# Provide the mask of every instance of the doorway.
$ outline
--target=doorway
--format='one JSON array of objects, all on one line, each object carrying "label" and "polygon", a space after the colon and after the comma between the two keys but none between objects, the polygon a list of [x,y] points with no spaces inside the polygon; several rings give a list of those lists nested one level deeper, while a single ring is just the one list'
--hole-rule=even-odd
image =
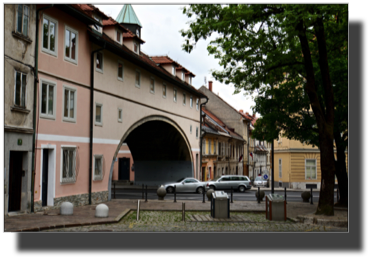
[{"label": "doorway", "polygon": [[41,192],[42,207],[47,206],[48,190],[49,164],[49,150],[47,149],[43,149],[42,168],[42,194]]},{"label": "doorway", "polygon": [[9,177],[9,201],[8,210],[9,212],[14,211],[21,211],[21,201],[22,183],[23,169],[22,171],[23,163],[23,152],[17,151],[10,151]]},{"label": "doorway", "polygon": [[119,158],[119,166],[118,168],[119,172],[118,176],[118,180],[130,180],[130,158],[122,157],[124,158]]}]

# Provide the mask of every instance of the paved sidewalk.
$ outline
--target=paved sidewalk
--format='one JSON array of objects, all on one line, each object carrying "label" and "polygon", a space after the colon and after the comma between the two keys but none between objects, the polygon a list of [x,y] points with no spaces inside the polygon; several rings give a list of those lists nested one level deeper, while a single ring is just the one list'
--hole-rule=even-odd
[{"label": "paved sidewalk", "polygon": [[[95,217],[95,211],[96,205],[91,205],[75,207],[73,215],[68,216],[60,215],[60,210],[56,209],[43,212],[13,216],[6,216],[4,222],[4,232],[41,231],[51,229],[104,224],[118,223],[126,214],[132,210],[137,210],[137,200],[113,200],[105,203],[109,208],[109,216],[106,218],[99,218]],[[317,206],[316,204],[289,202],[287,205],[287,217],[295,222],[333,226],[340,227],[347,227],[347,211],[335,211],[335,216],[330,217],[313,215]],[[155,200],[148,200],[148,202],[140,200],[140,210],[149,211],[182,211],[182,202],[184,202],[186,211],[210,211],[210,202],[179,200],[175,203],[171,200],[165,200],[161,201]],[[231,212],[246,212],[265,213],[265,202],[260,203],[249,201],[234,201],[230,206]]]}]

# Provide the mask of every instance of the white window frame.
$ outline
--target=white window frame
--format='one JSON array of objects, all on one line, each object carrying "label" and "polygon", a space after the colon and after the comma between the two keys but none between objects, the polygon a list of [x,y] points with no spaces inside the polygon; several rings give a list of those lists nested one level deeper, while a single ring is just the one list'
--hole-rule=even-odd
[{"label": "white window frame", "polygon": [[[64,85],[63,84],[62,101],[62,120],[67,122],[71,122],[75,123],[76,122],[77,112],[77,89],[70,86]],[[70,91],[70,95],[71,97],[71,92],[74,92],[74,116],[73,118],[64,116],[65,106],[65,94],[66,90],[68,90]]]},{"label": "white window frame", "polygon": [[[150,78],[149,87],[150,93],[154,94],[155,92],[155,79],[152,75]],[[151,88],[151,80],[153,80],[153,91]]]},{"label": "white window frame", "polygon": [[173,88],[173,101],[176,102],[177,102],[177,95],[178,93],[176,88]]},{"label": "white window frame", "polygon": [[192,85],[192,78],[193,77],[189,76],[189,84]]},{"label": "white window frame", "polygon": [[[76,182],[76,160],[77,148],[76,146],[68,145],[61,145],[61,153],[60,172],[60,181],[61,185],[66,184],[72,184]],[[64,150],[74,150],[73,161],[73,166],[74,164],[73,170],[74,176],[69,178],[63,178],[63,158]]]},{"label": "white window frame", "polygon": [[[98,15],[94,14],[93,17],[95,20],[102,24],[103,24],[102,21],[102,17]],[[91,26],[95,29],[94,30],[100,33],[102,33],[103,28],[97,25],[96,24],[97,28],[96,29],[95,25]]]},{"label": "white window frame", "polygon": [[198,112],[199,108],[199,100],[201,99],[197,98],[196,101],[196,109]]},{"label": "white window frame", "polygon": [[[305,159],[305,180],[317,180],[317,159]],[[308,178],[307,175],[307,161],[314,161],[315,165],[314,164],[315,172],[315,178]]]},{"label": "white window frame", "polygon": [[[94,155],[93,162],[93,181],[102,181],[103,179],[103,162],[104,160],[103,155]],[[100,174],[96,175],[95,172],[95,162],[97,159],[101,159],[100,170]]]},{"label": "white window frame", "polygon": [[[26,108],[27,102],[27,90],[28,74],[22,72],[17,70],[15,70],[14,87],[14,102],[13,100],[14,106],[21,108]],[[20,86],[20,105],[16,105],[16,90],[17,84],[16,86],[17,77],[17,73],[18,73],[22,74],[20,76],[21,81]],[[26,81],[25,86],[25,90],[23,95],[22,88],[22,76],[25,75]],[[24,106],[21,105],[22,99],[23,97],[24,99]]]},{"label": "white window frame", "polygon": [[193,96],[190,96],[190,108],[193,108]]},{"label": "white window frame", "polygon": [[[118,116],[118,122],[122,123],[122,116],[123,118],[122,109],[120,108],[118,108],[117,116],[118,114],[117,118]],[[120,116],[121,113],[121,118]]]},{"label": "white window frame", "polygon": [[[120,44],[122,45],[123,41],[123,35],[121,31],[117,29],[116,28],[115,37],[115,41]],[[118,32],[120,35],[120,40],[121,41],[117,40],[117,36]]]},{"label": "white window frame", "polygon": [[[137,54],[139,54],[139,43],[134,41],[133,44],[133,51]],[[136,47],[137,50],[135,50]]]},{"label": "white window frame", "polygon": [[[39,105],[39,114],[40,118],[52,119],[55,120],[56,116],[56,109],[57,83],[52,81],[40,78],[39,97],[40,102]],[[42,85],[44,84],[54,86],[53,93],[54,98],[53,99],[53,114],[48,114],[48,98],[47,101],[47,113],[42,113]],[[47,88],[47,98],[49,93],[48,91],[50,91]]]},{"label": "white window frame", "polygon": [[185,74],[182,70],[182,81],[185,81]]},{"label": "white window frame", "polygon": [[[135,78],[135,87],[140,88],[141,86],[141,74],[140,70],[136,69]],[[137,85],[136,81],[136,77],[138,73],[139,78],[139,82]]]},{"label": "white window frame", "polygon": [[[58,25],[58,20],[44,14],[42,19],[41,28],[42,28],[41,33],[41,48],[42,52],[52,55],[57,57],[58,47],[58,34],[57,36],[59,26]],[[44,32],[43,31],[43,23],[44,19],[45,19],[55,24],[55,35],[54,33],[55,41],[55,50],[53,51],[52,52],[49,48],[50,43],[50,39],[48,37],[48,49],[44,48],[43,43]]]},{"label": "white window frame", "polygon": [[[79,40],[79,36],[78,31],[66,25],[65,24],[64,37],[64,44],[63,48],[64,54],[63,52],[64,60],[65,60],[72,63],[77,64],[78,64],[78,56]],[[67,30],[72,33],[76,34],[76,40],[75,55],[75,59],[71,59],[70,57],[66,57],[66,32]],[[71,52],[71,46],[70,48],[70,54]]]},{"label": "white window frame", "polygon": [[280,158],[279,161],[279,178],[282,178],[282,158]]},{"label": "white window frame", "polygon": [[[103,104],[97,103],[95,103],[95,114],[94,112],[95,117],[94,122],[95,120],[95,125],[98,126],[102,126],[103,124]],[[100,106],[101,110],[100,119],[102,121],[98,122],[96,119],[96,107],[97,107]]]},{"label": "white window frame", "polygon": [[[96,53],[94,59],[95,57],[94,63],[95,61],[95,70],[98,72],[103,73],[104,61],[104,53],[102,52],[98,52]],[[98,68],[97,66],[97,62],[96,64],[98,55],[99,53],[101,56],[101,68]]]},{"label": "white window frame", "polygon": [[[166,83],[163,82],[162,86],[163,88],[162,87],[163,94],[162,92],[162,97],[165,98],[167,97],[167,87]],[[165,88],[165,95],[164,92],[164,86]]]},{"label": "white window frame", "polygon": [[176,73],[176,70],[174,65],[172,65],[172,73],[175,77]]},{"label": "white window frame", "polygon": [[186,94],[187,93],[183,92],[183,106],[186,106]]},{"label": "white window frame", "polygon": [[[29,5],[18,4],[19,5],[15,5],[16,12],[15,13],[16,18],[15,27],[15,32],[27,37],[28,37],[29,29],[29,24],[30,20],[29,20],[31,13],[30,14],[30,9]],[[22,32],[18,31],[18,7],[21,5],[22,7],[22,14],[21,31]],[[27,25],[27,34],[24,34],[24,29],[25,11],[25,7],[29,8],[28,9],[28,13],[27,20],[28,20]]]},{"label": "white window frame", "polygon": [[[117,78],[118,80],[123,82],[124,80],[124,63],[122,61],[118,60],[117,73]],[[122,76],[123,77],[119,77],[119,64],[121,64],[121,65],[122,74],[121,72]]]}]

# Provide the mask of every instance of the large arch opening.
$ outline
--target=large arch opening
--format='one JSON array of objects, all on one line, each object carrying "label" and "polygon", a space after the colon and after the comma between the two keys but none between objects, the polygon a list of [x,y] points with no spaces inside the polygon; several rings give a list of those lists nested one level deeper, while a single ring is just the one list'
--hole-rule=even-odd
[{"label": "large arch opening", "polygon": [[115,160],[122,144],[127,144],[134,162],[134,184],[139,185],[158,186],[164,183],[175,181],[183,177],[193,177],[193,169],[191,149],[188,141],[185,135],[177,124],[167,118],[160,116],[152,116],[143,119],[131,126],[124,135],[118,147],[114,157]]}]

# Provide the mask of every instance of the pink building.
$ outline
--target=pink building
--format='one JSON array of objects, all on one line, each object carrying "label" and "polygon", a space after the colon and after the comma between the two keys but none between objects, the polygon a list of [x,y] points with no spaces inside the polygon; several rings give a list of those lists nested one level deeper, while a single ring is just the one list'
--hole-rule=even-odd
[{"label": "pink building", "polygon": [[199,177],[200,103],[207,97],[192,86],[191,78],[195,76],[186,68],[172,61],[164,64],[141,52],[141,46],[144,42],[141,37],[142,26],[130,5],[125,5],[116,20],[110,18],[92,5],[37,5],[37,9],[44,7],[39,13],[38,69],[39,73],[38,106],[38,123],[36,140],[36,169],[34,193],[35,206],[59,206],[62,201],[70,201],[77,205],[101,202],[111,198],[111,180],[128,178],[136,184],[157,185],[183,177]]}]

